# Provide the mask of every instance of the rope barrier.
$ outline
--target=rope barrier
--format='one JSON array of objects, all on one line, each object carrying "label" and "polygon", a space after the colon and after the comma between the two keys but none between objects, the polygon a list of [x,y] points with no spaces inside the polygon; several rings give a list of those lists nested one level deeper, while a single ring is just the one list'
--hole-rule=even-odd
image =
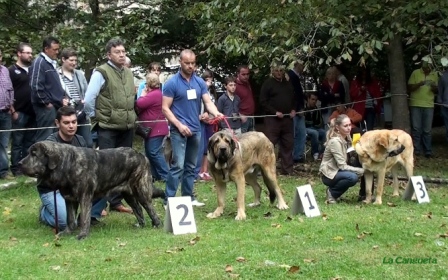
[{"label": "rope barrier", "polygon": [[[336,105],[330,105],[325,107],[321,107],[313,109],[299,111],[295,114],[301,113],[305,113],[317,111],[326,109],[330,109],[335,108],[342,105],[345,106],[350,106],[357,103],[362,103],[367,101],[367,99],[362,100],[345,103],[341,103]],[[0,132],[4,132],[27,131],[34,130],[53,129],[57,129],[57,126],[52,126],[48,127],[38,127],[28,128],[14,129],[0,130]],[[225,116],[222,118],[210,118],[209,122],[215,124],[219,123],[219,121],[223,120],[227,121],[227,119],[234,118],[241,118],[241,116]],[[243,117],[252,118],[257,118],[278,117],[274,114],[265,114],[263,115],[246,115]],[[398,96],[409,96],[406,94],[396,94],[392,95],[374,98],[370,98],[370,100],[376,100],[387,99]],[[144,123],[148,123],[169,122],[165,119],[163,120],[158,120],[136,121],[135,124]],[[448,107],[448,105],[435,102],[434,101],[433,105]],[[89,126],[92,124],[78,124],[78,127],[83,126]],[[407,100],[412,100],[412,98],[408,97]]]}]

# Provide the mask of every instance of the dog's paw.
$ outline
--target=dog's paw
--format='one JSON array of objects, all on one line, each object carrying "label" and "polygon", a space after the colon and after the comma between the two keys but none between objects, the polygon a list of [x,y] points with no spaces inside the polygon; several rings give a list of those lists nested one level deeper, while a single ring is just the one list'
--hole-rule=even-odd
[{"label": "dog's paw", "polygon": [[261,205],[261,203],[259,202],[253,202],[255,203],[250,203],[249,202],[248,207],[256,207]]},{"label": "dog's paw", "polygon": [[366,199],[362,201],[364,204],[370,204],[371,203],[371,199]]},{"label": "dog's paw", "polygon": [[85,239],[87,237],[87,233],[83,232],[81,232],[77,235],[77,239],[80,240]]},{"label": "dog's paw", "polygon": [[246,220],[246,215],[244,214],[238,214],[235,218],[235,220],[239,221],[244,220]]},{"label": "dog's paw", "polygon": [[277,208],[281,210],[284,210],[289,209],[288,205],[285,203],[279,203],[278,205],[277,203]]},{"label": "dog's paw", "polygon": [[376,198],[374,202],[372,203],[376,205],[381,205],[382,203],[382,202],[381,198]]},{"label": "dog's paw", "polygon": [[221,214],[217,214],[215,212],[207,214],[207,216],[206,217],[211,219],[218,218],[220,215],[221,217]]},{"label": "dog's paw", "polygon": [[394,197],[398,197],[399,195],[398,191],[396,194],[395,192],[391,195]]}]

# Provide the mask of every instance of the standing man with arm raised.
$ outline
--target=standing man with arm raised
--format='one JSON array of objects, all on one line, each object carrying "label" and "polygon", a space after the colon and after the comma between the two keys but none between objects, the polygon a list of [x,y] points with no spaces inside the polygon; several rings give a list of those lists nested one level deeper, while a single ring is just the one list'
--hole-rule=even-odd
[{"label": "standing man with arm raised", "polygon": [[198,201],[194,196],[193,191],[193,187],[195,176],[195,169],[201,134],[199,117],[202,99],[208,112],[217,117],[223,116],[212,102],[208,93],[207,86],[203,80],[195,74],[196,62],[196,56],[193,51],[186,49],[181,52],[180,57],[180,71],[167,81],[163,88],[163,94],[162,109],[163,113],[170,123],[170,134],[173,151],[173,156],[166,184],[166,197],[175,197],[180,182],[181,184],[181,196],[191,196],[192,206],[202,206],[205,204]]}]

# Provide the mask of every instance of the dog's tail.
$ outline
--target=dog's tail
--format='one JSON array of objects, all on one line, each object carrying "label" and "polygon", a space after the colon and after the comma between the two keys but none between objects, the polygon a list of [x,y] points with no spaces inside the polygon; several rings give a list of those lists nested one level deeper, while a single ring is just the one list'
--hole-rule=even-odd
[{"label": "dog's tail", "polygon": [[154,186],[153,185],[152,196],[153,199],[158,198],[165,199],[165,192],[161,189],[158,188]]}]

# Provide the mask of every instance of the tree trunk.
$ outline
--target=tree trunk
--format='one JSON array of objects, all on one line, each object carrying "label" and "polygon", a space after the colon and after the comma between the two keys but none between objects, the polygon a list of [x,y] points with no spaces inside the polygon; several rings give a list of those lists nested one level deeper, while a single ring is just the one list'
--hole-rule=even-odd
[{"label": "tree trunk", "polygon": [[410,119],[407,95],[407,86],[405,74],[404,60],[402,42],[402,38],[400,34],[395,34],[394,38],[391,39],[390,44],[387,50],[388,56],[388,62],[390,77],[391,94],[392,114],[392,124],[393,128],[405,130],[410,134]]}]

